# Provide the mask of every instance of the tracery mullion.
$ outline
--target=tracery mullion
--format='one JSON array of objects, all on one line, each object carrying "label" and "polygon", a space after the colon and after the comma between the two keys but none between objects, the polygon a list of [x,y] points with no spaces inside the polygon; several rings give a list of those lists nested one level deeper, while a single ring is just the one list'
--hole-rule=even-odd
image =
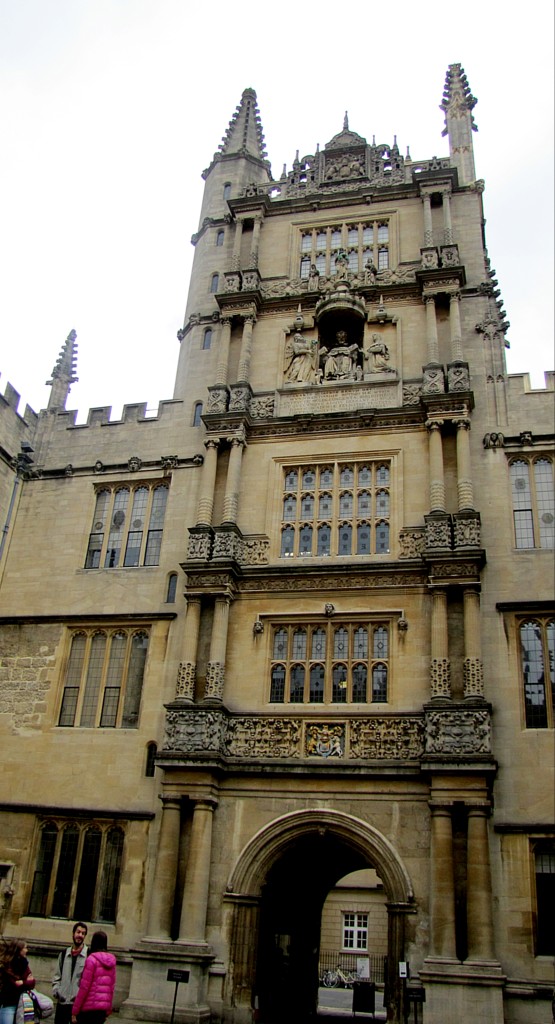
[{"label": "tracery mullion", "polygon": [[46,902],[45,916],[50,916],[51,914],[55,891],[62,843],[63,829],[65,823],[56,820],[55,824],[58,829],[54,854],[53,858]]},{"label": "tracery mullion", "polygon": [[100,905],[102,894],[102,887],[100,883],[103,874],[106,850],[106,846],[108,827],[104,827],[101,831],[102,832],[99,857],[98,859],[97,882],[94,895],[93,906],[92,920],[99,920]]}]

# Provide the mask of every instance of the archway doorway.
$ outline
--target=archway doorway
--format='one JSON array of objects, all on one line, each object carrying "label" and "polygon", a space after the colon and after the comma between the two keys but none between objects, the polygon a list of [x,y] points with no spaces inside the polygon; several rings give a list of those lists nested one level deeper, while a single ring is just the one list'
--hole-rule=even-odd
[{"label": "archway doorway", "polygon": [[[231,954],[234,990],[228,994],[233,1008],[257,1005],[260,1024],[275,1024],[285,1018],[305,1023],[317,1011],[319,946],[322,909],[327,894],[344,875],[367,868],[375,868],[383,882],[388,912],[388,961],[393,967],[388,980],[391,1001],[388,1011],[388,1020],[401,1021],[401,1010],[397,993],[397,962],[404,959],[404,917],[415,910],[410,880],[396,851],[384,836],[367,823],[342,812],[315,810],[291,813],[273,822],[255,836],[242,853],[228,887],[236,905]],[[241,919],[248,911],[250,915],[251,958],[246,953],[244,924]],[[253,916],[254,900],[258,909]]]}]

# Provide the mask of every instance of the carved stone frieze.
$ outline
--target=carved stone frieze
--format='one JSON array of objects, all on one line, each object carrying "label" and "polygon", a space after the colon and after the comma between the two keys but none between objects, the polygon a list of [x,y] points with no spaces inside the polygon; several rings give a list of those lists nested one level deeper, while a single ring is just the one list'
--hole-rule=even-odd
[{"label": "carved stone frieze", "polygon": [[277,578],[269,577],[262,580],[241,580],[239,587],[240,592],[258,591],[262,589],[266,592],[284,592],[293,593],[307,591],[322,591],[326,589],[342,590],[402,587],[409,585],[424,585],[427,578],[424,572],[407,570],[407,573],[371,573],[367,575],[352,573],[348,573],[342,576],[329,576],[321,573],[311,578],[305,575],[299,576],[293,576],[288,578],[283,575]]},{"label": "carved stone frieze", "polygon": [[426,546],[426,539],[423,527],[418,528],[402,530],[399,535],[399,540],[400,550],[399,552],[400,558],[416,558],[420,557],[424,554]]},{"label": "carved stone frieze", "polygon": [[440,246],[441,262],[443,267],[451,267],[460,265],[460,261],[458,245],[454,244],[447,245]]},{"label": "carved stone frieze", "polygon": [[246,565],[261,565],[268,564],[269,541],[267,537],[244,537],[240,559],[241,564]]},{"label": "carved stone frieze", "polygon": [[252,291],[260,289],[260,274],[257,269],[243,270],[242,279],[242,291]]},{"label": "carved stone frieze", "polygon": [[428,247],[421,248],[421,265],[422,269],[427,270],[438,269],[439,265],[439,254],[437,248],[430,246]]},{"label": "carved stone frieze", "polygon": [[430,669],[431,698],[451,698],[450,677],[450,663],[448,658],[435,658],[431,660]]},{"label": "carved stone frieze", "polygon": [[241,274],[237,271],[232,271],[224,273],[225,291],[227,293],[235,293],[240,291],[241,285]]},{"label": "carved stone frieze", "polygon": [[207,667],[205,689],[205,699],[222,700],[223,696],[224,683],[225,679],[224,670],[224,665],[220,662],[208,662]]},{"label": "carved stone frieze", "polygon": [[425,749],[427,754],[439,754],[460,756],[475,754],[491,754],[491,724],[488,710],[462,709],[427,711],[425,715],[426,729],[425,734]]},{"label": "carved stone frieze", "polygon": [[463,665],[463,673],[464,697],[484,697],[483,665],[479,658],[465,658]]},{"label": "carved stone frieze", "polygon": [[166,716],[166,726],[164,744],[165,749],[171,751],[181,751],[189,753],[198,752],[219,752],[222,747],[222,739],[225,728],[225,719],[220,711],[198,712],[189,709],[185,713],[177,710],[168,710]]},{"label": "carved stone frieze", "polygon": [[225,754],[233,757],[278,758],[296,758],[300,757],[301,741],[301,721],[287,718],[271,718],[259,719],[244,717],[229,719],[224,745]]},{"label": "carved stone frieze", "polygon": [[302,414],[321,414],[346,411],[355,412],[362,409],[389,408],[397,408],[401,403],[400,385],[396,380],[390,384],[385,375],[381,375],[386,379],[377,383],[351,381],[341,382],[330,380],[317,387],[304,387],[300,390],[280,392],[276,416],[298,416]]},{"label": "carved stone frieze", "polygon": [[217,560],[218,558],[240,560],[242,549],[242,542],[240,536],[234,532],[226,530],[219,530],[217,527],[214,532],[214,539],[212,555],[213,559]]},{"label": "carved stone frieze", "polygon": [[178,669],[176,687],[176,698],[186,699],[191,701],[194,699],[194,695],[196,676],[196,666],[194,662],[181,662]]},{"label": "carved stone frieze", "polygon": [[416,759],[422,756],[424,727],[421,719],[409,718],[364,717],[350,722],[350,742],[349,757],[369,759]]}]

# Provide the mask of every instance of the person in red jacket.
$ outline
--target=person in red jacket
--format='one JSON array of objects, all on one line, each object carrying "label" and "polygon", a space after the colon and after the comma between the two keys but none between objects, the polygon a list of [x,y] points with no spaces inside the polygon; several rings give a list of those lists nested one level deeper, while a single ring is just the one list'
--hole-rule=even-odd
[{"label": "person in red jacket", "polygon": [[27,945],[24,939],[16,939],[9,941],[4,940],[4,946],[0,953],[0,1024],[13,1024],[18,1003],[22,993],[34,989],[35,983],[26,955],[27,951]]},{"label": "person in red jacket", "polygon": [[73,1003],[72,1024],[103,1024],[107,1017],[112,1012],[113,998],[116,980],[116,959],[114,955],[107,951],[107,934],[103,931],[97,931],[92,936],[89,952],[82,974],[77,995]]}]

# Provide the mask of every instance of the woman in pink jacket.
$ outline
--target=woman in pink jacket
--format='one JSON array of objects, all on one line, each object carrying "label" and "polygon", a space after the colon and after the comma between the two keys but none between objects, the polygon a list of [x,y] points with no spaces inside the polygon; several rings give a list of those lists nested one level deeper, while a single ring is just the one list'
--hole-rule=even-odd
[{"label": "woman in pink jacket", "polygon": [[103,931],[98,931],[93,934],[89,949],[89,954],[85,963],[79,986],[78,992],[73,1004],[72,1024],[103,1024],[107,1017],[111,1013],[116,979],[116,957],[107,951],[107,934]]}]

